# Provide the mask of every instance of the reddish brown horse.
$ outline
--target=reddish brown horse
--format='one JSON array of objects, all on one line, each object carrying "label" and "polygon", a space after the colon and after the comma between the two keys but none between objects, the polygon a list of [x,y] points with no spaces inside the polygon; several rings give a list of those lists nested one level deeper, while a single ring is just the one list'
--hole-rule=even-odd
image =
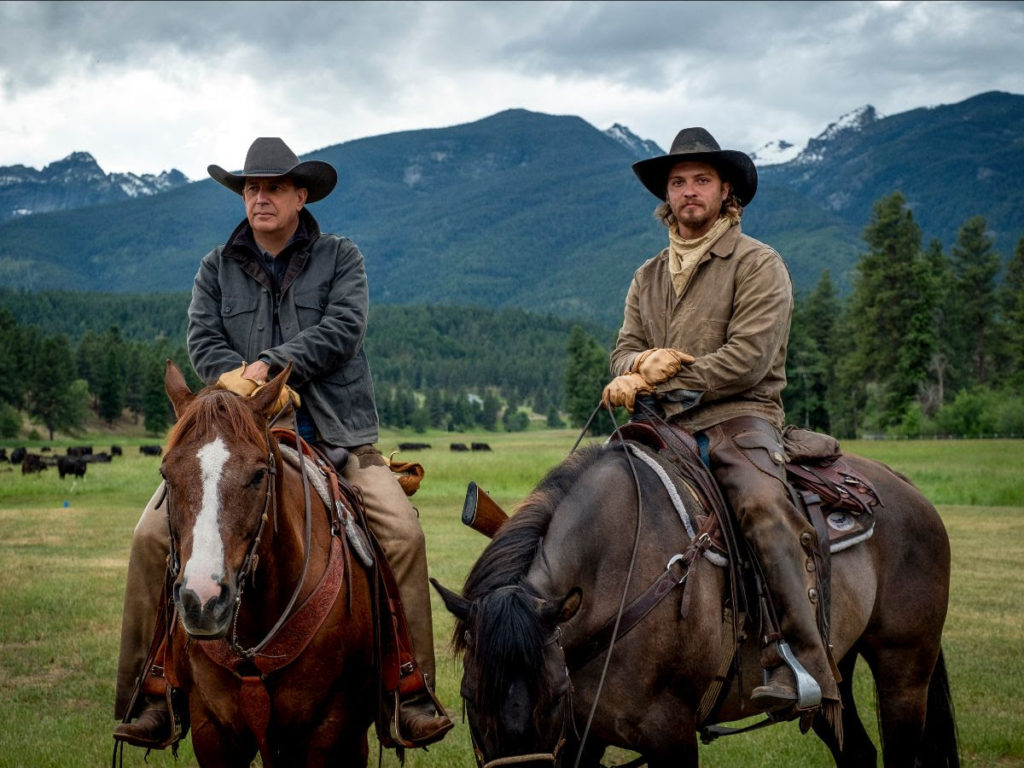
[{"label": "reddish brown horse", "polygon": [[259,751],[264,767],[366,765],[368,728],[377,709],[371,596],[366,572],[348,557],[344,537],[337,535],[334,515],[293,462],[283,460],[281,445],[268,428],[268,416],[289,374],[285,371],[250,399],[209,387],[193,395],[178,369],[169,363],[164,383],[177,415],[161,468],[167,487],[174,603],[180,620],[174,630],[169,678],[188,695],[193,748],[200,765],[247,768]]},{"label": "reddish brown horse", "polygon": [[[462,692],[479,765],[598,765],[608,744],[637,751],[652,766],[697,766],[698,731],[713,723],[738,720],[755,714],[749,703],[749,688],[760,683],[756,643],[743,643],[717,706],[709,711],[701,702],[731,654],[732,627],[722,608],[729,593],[727,571],[704,558],[701,537],[688,533],[673,506],[693,517],[703,510],[684,489],[675,500],[653,464],[641,462],[635,452],[613,444],[581,450],[554,469],[502,527],[474,565],[460,596],[436,584],[457,621],[454,644],[465,656]],[[853,696],[854,663],[862,656],[874,676],[885,766],[958,766],[955,726],[940,642],[948,601],[950,553],[946,532],[933,506],[907,481],[877,462],[846,454],[850,467],[873,484],[881,500],[873,537],[832,556],[831,639],[841,676],[843,742],[820,714],[812,725],[840,766],[874,766],[877,752],[859,719]],[[643,604],[639,596],[655,584],[667,584],[667,595],[629,630],[623,607]],[[624,629],[613,645],[608,627]]]}]

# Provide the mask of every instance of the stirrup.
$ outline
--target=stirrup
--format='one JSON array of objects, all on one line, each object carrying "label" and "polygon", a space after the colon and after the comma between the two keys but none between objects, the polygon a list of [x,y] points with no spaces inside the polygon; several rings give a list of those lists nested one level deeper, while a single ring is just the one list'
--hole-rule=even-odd
[{"label": "stirrup", "polygon": [[785,640],[780,640],[776,643],[779,655],[795,676],[797,697],[796,708],[800,710],[809,710],[819,706],[822,699],[822,692],[820,686],[814,678],[802,665],[793,653]]}]

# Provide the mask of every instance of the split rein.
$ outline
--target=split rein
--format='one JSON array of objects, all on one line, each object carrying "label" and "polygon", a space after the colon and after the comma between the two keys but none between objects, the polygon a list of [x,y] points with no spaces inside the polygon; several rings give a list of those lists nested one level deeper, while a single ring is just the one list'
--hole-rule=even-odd
[{"label": "split rein", "polygon": [[[278,471],[277,463],[272,447],[270,429],[284,411],[280,411],[264,428],[268,459],[267,486],[259,525],[235,578],[238,586],[233,613],[230,647],[240,658],[253,659],[274,638],[290,617],[307,575],[310,557],[312,525],[312,511],[310,488],[305,461],[299,460],[300,473],[303,485],[305,513],[304,528],[305,541],[302,570],[288,603],[275,623],[259,643],[249,648],[241,647],[238,642],[238,620],[246,580],[251,579],[255,583],[255,573],[259,563],[258,550],[266,524],[271,512],[274,518],[274,530],[277,531],[278,515],[277,479]],[[165,482],[163,497],[166,502],[170,552],[168,565],[173,580],[178,578],[181,566],[179,555],[175,547],[173,532],[171,528],[171,499]],[[298,436],[297,423],[293,425]]]}]

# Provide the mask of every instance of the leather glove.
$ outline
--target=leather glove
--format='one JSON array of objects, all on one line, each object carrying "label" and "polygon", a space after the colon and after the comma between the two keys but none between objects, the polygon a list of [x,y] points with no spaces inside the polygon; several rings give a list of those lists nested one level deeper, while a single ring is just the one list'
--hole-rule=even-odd
[{"label": "leather glove", "polygon": [[254,380],[241,377],[247,365],[244,362],[239,368],[229,371],[221,375],[218,379],[216,385],[244,397],[248,397],[252,395],[260,385]]},{"label": "leather glove", "polygon": [[[245,378],[241,375],[247,367],[244,362],[239,368],[222,374],[217,381],[217,386],[226,389],[244,397],[252,397],[264,387],[266,383],[259,383],[253,379]],[[282,389],[272,411],[275,415],[290,404],[297,408],[301,403],[300,396],[286,384]]]},{"label": "leather glove", "polygon": [[670,348],[653,348],[641,352],[635,360],[631,370],[641,376],[649,385],[653,386],[663,382],[677,374],[683,365],[690,364],[696,361],[694,357],[686,353]]},{"label": "leather glove", "polygon": [[632,414],[637,394],[653,392],[653,385],[649,384],[639,373],[634,372],[618,376],[606,385],[602,394],[602,403],[611,406],[625,406]]},{"label": "leather glove", "polygon": [[[297,392],[285,384],[281,390],[278,397],[273,406],[271,413],[275,415],[283,410],[290,404],[297,408],[301,405],[301,399]],[[255,388],[250,396],[252,396],[268,385],[265,383],[259,385]]]}]

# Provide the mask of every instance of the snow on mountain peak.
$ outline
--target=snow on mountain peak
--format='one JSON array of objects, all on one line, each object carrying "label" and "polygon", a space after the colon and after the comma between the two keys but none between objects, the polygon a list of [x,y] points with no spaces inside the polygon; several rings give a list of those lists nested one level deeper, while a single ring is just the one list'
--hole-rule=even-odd
[{"label": "snow on mountain peak", "polygon": [[603,133],[629,149],[638,159],[642,159],[664,154],[660,147],[653,141],[640,138],[622,124],[615,123]]},{"label": "snow on mountain peak", "polygon": [[751,159],[759,166],[773,165],[788,162],[796,158],[801,151],[800,147],[782,139],[768,142],[750,154]]}]

